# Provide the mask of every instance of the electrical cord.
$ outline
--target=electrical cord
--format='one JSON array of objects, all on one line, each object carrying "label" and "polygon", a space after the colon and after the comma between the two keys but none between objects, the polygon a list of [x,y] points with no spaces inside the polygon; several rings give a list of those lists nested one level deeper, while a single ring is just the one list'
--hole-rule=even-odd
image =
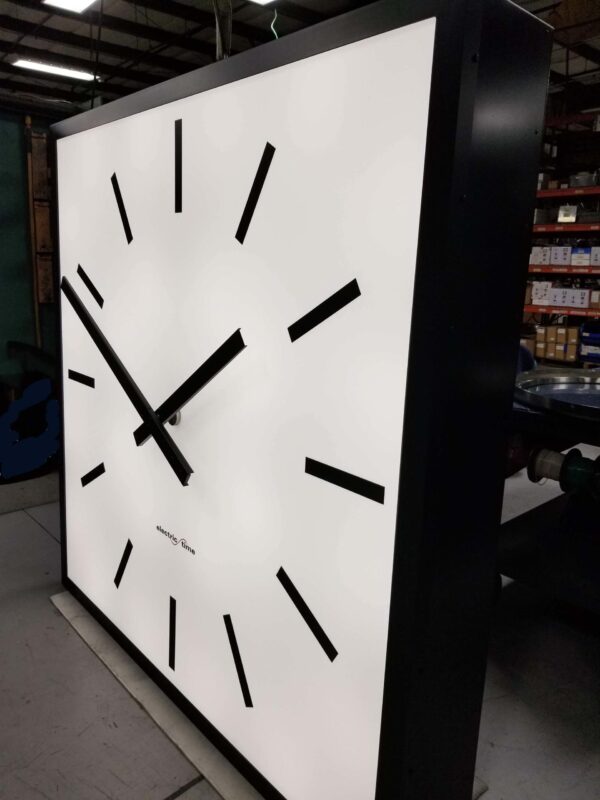
[{"label": "electrical cord", "polygon": [[103,16],[104,0],[101,0],[99,15],[99,21],[96,42],[96,48],[94,73],[90,106],[93,110],[94,107],[99,63],[100,45],[103,23]]},{"label": "electrical cord", "polygon": [[218,61],[230,56],[231,50],[232,28],[232,22],[233,12],[231,0],[228,0],[228,9],[226,13],[227,28],[225,37],[224,30],[223,18],[219,3],[219,0],[212,0],[212,4],[215,16],[216,36],[216,60]]}]

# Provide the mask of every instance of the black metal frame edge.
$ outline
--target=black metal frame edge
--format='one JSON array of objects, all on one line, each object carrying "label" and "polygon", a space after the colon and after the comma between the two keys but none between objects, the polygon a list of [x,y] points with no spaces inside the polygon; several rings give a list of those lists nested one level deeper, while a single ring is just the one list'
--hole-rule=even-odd
[{"label": "black metal frame edge", "polygon": [[[57,138],[62,138],[221,86],[355,42],[386,31],[430,17],[431,13],[421,11],[418,0],[407,0],[401,4],[387,0],[379,0],[370,4],[292,34],[250,49],[224,60],[207,65],[54,124],[51,129]],[[423,0],[422,8],[438,9],[445,5],[445,0]]]},{"label": "black metal frame edge", "polygon": [[[472,792],[494,587],[508,425],[511,410],[533,209],[552,42],[551,28],[508,0],[466,0],[447,4],[447,15],[438,19],[412,317],[385,684],[376,800],[400,797],[415,800],[469,800]],[[436,398],[439,383],[451,388],[443,402]],[[485,436],[486,468],[481,468],[482,432]],[[484,212],[487,207],[504,209],[501,216]],[[423,369],[423,364],[436,363],[436,369]]]},{"label": "black metal frame edge", "polygon": [[[504,0],[383,0],[98,108],[51,126],[58,139],[400,27],[433,17],[437,20],[407,384],[401,469],[376,800],[400,797],[411,800],[470,800],[485,667],[486,635],[495,569],[493,532],[482,547],[455,576],[441,573],[445,557],[455,567],[472,541],[447,524],[438,530],[440,509],[426,505],[428,479],[432,484],[440,474],[439,441],[444,441],[447,412],[436,415],[431,398],[432,378],[419,366],[434,353],[435,336],[448,335],[447,354],[453,354],[459,342],[467,343],[465,362],[476,356],[466,375],[472,380],[481,355],[472,344],[472,331],[449,313],[453,293],[448,265],[460,266],[460,234],[482,226],[484,234],[491,231],[482,213],[481,196],[469,197],[470,153],[478,78],[482,30],[496,9],[501,15],[528,14]],[[515,275],[525,287],[530,218],[535,202],[535,164],[513,183],[526,190],[504,227],[516,218],[528,220],[511,248],[517,262],[501,293],[508,311],[495,332],[498,314],[482,320],[486,333],[499,347],[498,363],[503,385],[485,384],[495,400],[485,414],[475,414],[475,421],[489,423],[497,412],[510,414],[515,359],[510,342],[517,343],[521,300],[514,288]],[[59,309],[61,405],[63,412],[63,459],[61,467],[62,582],[176,704],[268,800],[286,800],[68,578],[64,461],[64,409],[62,401],[62,341]],[[498,51],[514,49],[516,64],[525,52],[537,60],[537,73],[549,66],[550,31],[531,16],[527,45],[496,41]],[[481,499],[475,493],[475,510],[481,510],[485,530],[499,518],[503,477],[501,467],[489,471]],[[475,587],[484,592],[473,617],[462,625],[470,634],[475,630],[484,637],[476,646],[467,637],[450,638],[464,621],[453,615],[472,589],[473,560],[482,568]],[[532,86],[520,126],[542,125],[544,105],[537,86]],[[476,278],[472,295],[481,287],[481,248],[481,235],[468,254],[466,272]],[[458,407],[464,396],[458,393],[452,408],[456,430],[467,421],[474,402]],[[449,508],[448,491],[463,489],[462,470],[454,469],[439,508]],[[491,449],[499,457],[507,426],[492,424]],[[454,654],[464,642],[467,653],[459,665],[440,661],[439,652]],[[443,451],[445,468],[454,454],[462,465],[471,449],[451,454],[449,443]],[[470,681],[469,688],[455,686],[458,667]],[[456,689],[460,688],[465,709],[456,708]],[[449,707],[458,718],[449,722],[442,716]],[[492,260],[501,276],[505,263]],[[478,487],[482,487],[483,474],[475,476]],[[467,227],[465,216],[468,210],[473,215]],[[436,769],[429,760],[436,751]],[[541,43],[542,33],[547,35],[546,48]],[[442,624],[452,620],[447,632]],[[431,322],[440,313],[437,327]]]},{"label": "black metal frame edge", "polygon": [[62,293],[60,287],[61,275],[60,262],[59,208],[57,139],[54,131],[51,126],[48,142],[49,167],[52,185],[54,210],[51,219],[51,224],[53,247],[53,276],[54,298],[57,308],[55,323],[55,340],[57,344],[56,363],[57,367],[56,386],[56,392],[59,403],[60,425],[59,482],[59,506],[61,543],[61,579],[64,586],[67,579],[66,511],[65,462],[64,385],[64,368],[62,326]]}]

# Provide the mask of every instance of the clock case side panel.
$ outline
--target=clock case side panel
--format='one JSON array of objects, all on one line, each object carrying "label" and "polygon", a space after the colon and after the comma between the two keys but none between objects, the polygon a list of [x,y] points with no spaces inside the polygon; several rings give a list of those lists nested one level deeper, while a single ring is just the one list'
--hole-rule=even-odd
[{"label": "clock case side panel", "polygon": [[61,275],[60,264],[59,209],[58,186],[58,155],[57,138],[51,126],[48,144],[48,156],[51,182],[54,201],[51,218],[52,238],[54,245],[52,266],[53,274],[54,295],[57,311],[55,318],[55,333],[57,345],[57,365],[56,390],[59,406],[60,436],[59,440],[60,446],[58,465],[59,473],[59,500],[61,564],[61,579],[64,586],[67,575],[66,511],[65,466],[65,431],[64,408],[63,353],[62,318],[62,300],[60,286]]},{"label": "clock case side panel", "polygon": [[[471,800],[496,572],[496,551],[502,501],[509,414],[511,409],[539,159],[541,145],[552,41],[551,28],[506,0],[472,0],[465,9],[463,49],[459,64],[441,60],[451,53],[449,19],[440,20],[434,67],[410,349],[379,766],[377,800]],[[447,73],[458,70],[462,77],[454,85]]]}]

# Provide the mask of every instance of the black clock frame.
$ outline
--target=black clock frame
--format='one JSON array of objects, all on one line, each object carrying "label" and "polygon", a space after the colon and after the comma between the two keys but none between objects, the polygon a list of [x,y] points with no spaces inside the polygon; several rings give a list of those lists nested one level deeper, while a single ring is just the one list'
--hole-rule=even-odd
[{"label": "black clock frame", "polygon": [[[471,800],[481,707],[503,485],[506,436],[514,383],[519,326],[524,290],[551,49],[551,29],[507,0],[383,0],[55,124],[51,129],[57,139],[433,16],[437,18],[404,419],[404,429],[376,800]],[[64,464],[61,468],[62,583],[267,799],[285,799],[218,731],[75,585],[68,575]]]}]

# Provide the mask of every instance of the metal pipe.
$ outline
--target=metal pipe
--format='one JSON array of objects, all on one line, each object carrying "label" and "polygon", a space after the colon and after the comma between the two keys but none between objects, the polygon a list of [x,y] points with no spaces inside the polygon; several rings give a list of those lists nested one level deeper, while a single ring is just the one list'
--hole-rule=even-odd
[{"label": "metal pipe", "polygon": [[528,466],[528,476],[531,481],[538,482],[543,478],[548,478],[556,481],[560,480],[561,472],[565,457],[562,453],[557,452],[546,449],[542,449],[533,453]]}]

